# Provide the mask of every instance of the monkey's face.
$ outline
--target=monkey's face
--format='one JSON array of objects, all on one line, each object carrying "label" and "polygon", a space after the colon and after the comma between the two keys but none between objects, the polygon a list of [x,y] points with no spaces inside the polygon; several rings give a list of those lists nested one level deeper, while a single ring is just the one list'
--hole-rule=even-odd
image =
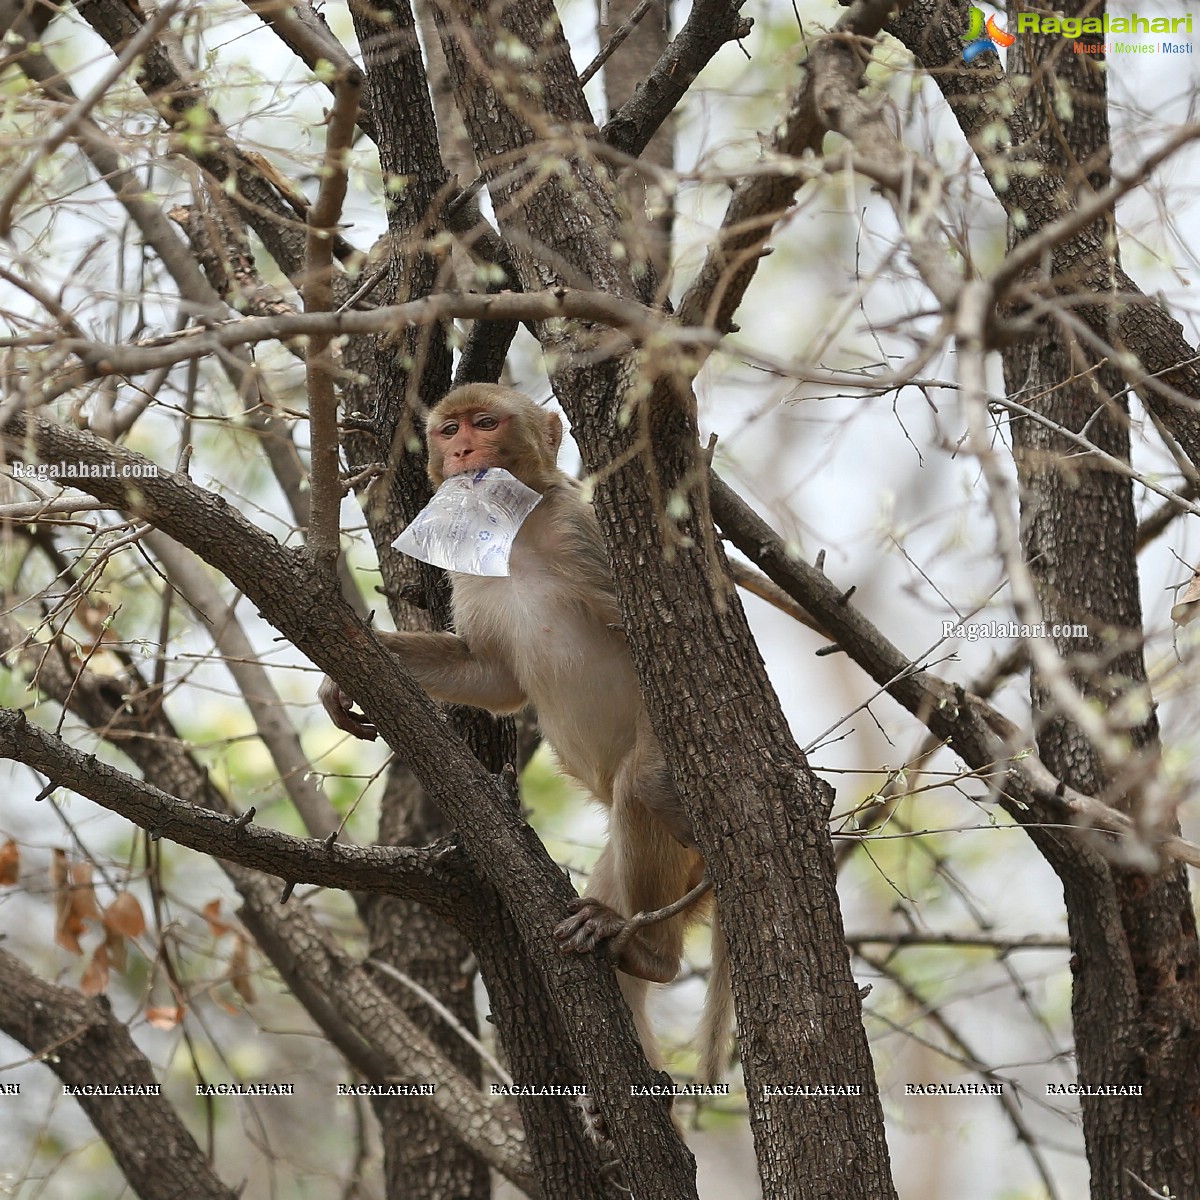
[{"label": "monkey's face", "polygon": [[510,416],[484,409],[444,414],[429,430],[430,476],[446,478],[459,474],[484,468],[507,465],[505,442]]}]

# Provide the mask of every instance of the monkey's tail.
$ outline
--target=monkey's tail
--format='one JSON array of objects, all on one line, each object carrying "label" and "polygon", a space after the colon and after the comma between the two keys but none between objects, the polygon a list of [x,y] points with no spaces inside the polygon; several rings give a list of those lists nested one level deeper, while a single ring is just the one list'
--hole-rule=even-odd
[{"label": "monkey's tail", "polygon": [[712,963],[704,1009],[699,1029],[700,1059],[697,1079],[701,1085],[714,1085],[721,1080],[728,1062],[732,1028],[735,1017],[730,968],[725,937],[718,912],[714,907],[712,915]]}]

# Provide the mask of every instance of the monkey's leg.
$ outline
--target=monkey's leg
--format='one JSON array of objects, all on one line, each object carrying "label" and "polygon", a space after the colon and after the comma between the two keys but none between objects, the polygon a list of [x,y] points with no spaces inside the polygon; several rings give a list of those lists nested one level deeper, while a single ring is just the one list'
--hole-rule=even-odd
[{"label": "monkey's leg", "polygon": [[[669,982],[677,974],[682,955],[686,913],[691,904],[681,905],[679,911],[656,922],[635,922],[630,919],[639,913],[658,912],[676,901],[703,872],[699,856],[686,848],[627,789],[617,794],[610,812],[609,840],[589,881],[588,895],[571,903],[575,913],[554,930],[563,951],[584,953],[599,950],[611,954],[618,968],[617,979],[632,1016],[645,1055],[652,1069],[661,1070],[663,1065],[647,1009],[650,982]],[[601,1117],[585,1103],[585,1121],[592,1136],[602,1140],[606,1135]]]},{"label": "monkey's leg", "polygon": [[589,953],[604,948],[622,972],[644,981],[667,983],[678,973],[687,918],[684,910],[656,922],[639,921],[631,931],[630,920],[635,914],[663,909],[675,902],[700,878],[702,864],[697,854],[680,844],[628,791],[617,794],[610,812],[610,839],[596,866],[586,896],[571,903],[575,914],[555,928],[563,952]]},{"label": "monkey's leg", "polygon": [[635,745],[621,765],[614,783],[614,795],[635,797],[681,845],[693,850],[698,849],[692,825],[676,789],[661,748],[649,724],[648,715],[643,711],[639,718]]},{"label": "monkey's leg", "polygon": [[[593,872],[586,897],[572,901],[574,914],[555,928],[555,934],[563,951],[580,953],[601,952],[626,930],[628,922],[614,906],[622,901],[620,882],[622,843],[614,831]],[[679,962],[635,934],[614,961],[618,967],[617,980],[630,1011],[644,1052],[652,1067],[660,1070],[662,1065],[647,1010],[649,982],[667,982],[677,973]]]},{"label": "monkey's leg", "polygon": [[713,886],[706,876],[680,899],[664,907],[653,911],[640,911],[632,916],[626,921],[624,930],[613,939],[610,950],[615,957],[619,957],[623,951],[625,946],[640,929],[646,926],[669,920],[685,912],[707,896],[712,890]]}]

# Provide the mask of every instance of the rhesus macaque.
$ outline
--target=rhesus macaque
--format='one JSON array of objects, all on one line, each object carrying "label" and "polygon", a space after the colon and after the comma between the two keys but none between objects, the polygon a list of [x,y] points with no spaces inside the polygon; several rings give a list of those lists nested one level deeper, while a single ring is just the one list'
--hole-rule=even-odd
[{"label": "rhesus macaque", "polygon": [[[609,838],[592,875],[586,896],[573,902],[573,914],[554,929],[564,952],[591,953],[623,931],[628,916],[675,903],[703,878],[703,861],[643,704],[624,633],[600,529],[576,482],[555,465],[563,431],[560,420],[518,392],[495,385],[472,384],[452,390],[430,413],[427,423],[429,477],[436,488],[450,476],[487,467],[502,467],[543,497],[522,525],[513,545],[508,578],[451,573],[454,633],[378,633],[433,699],[508,714],[532,703],[544,734],[564,769],[609,807]],[[651,1065],[661,1066],[646,1014],[648,983],[672,981],[680,966],[685,928],[698,915],[695,905],[672,918],[639,928],[620,953],[618,978]],[[714,968],[702,1034],[702,1078],[716,1079],[722,1067],[730,1015],[723,939],[714,920]],[[359,737],[374,738],[375,730],[330,679],[323,681],[320,696],[336,726]]]}]

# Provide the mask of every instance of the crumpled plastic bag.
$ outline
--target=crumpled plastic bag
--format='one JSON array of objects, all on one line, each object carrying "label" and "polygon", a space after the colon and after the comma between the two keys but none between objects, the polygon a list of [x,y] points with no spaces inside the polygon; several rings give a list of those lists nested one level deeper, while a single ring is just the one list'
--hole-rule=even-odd
[{"label": "crumpled plastic bag", "polygon": [[456,573],[494,577],[508,576],[513,542],[523,523],[543,497],[502,468],[487,468],[448,477],[425,507],[393,543],[394,547],[409,556]]}]

